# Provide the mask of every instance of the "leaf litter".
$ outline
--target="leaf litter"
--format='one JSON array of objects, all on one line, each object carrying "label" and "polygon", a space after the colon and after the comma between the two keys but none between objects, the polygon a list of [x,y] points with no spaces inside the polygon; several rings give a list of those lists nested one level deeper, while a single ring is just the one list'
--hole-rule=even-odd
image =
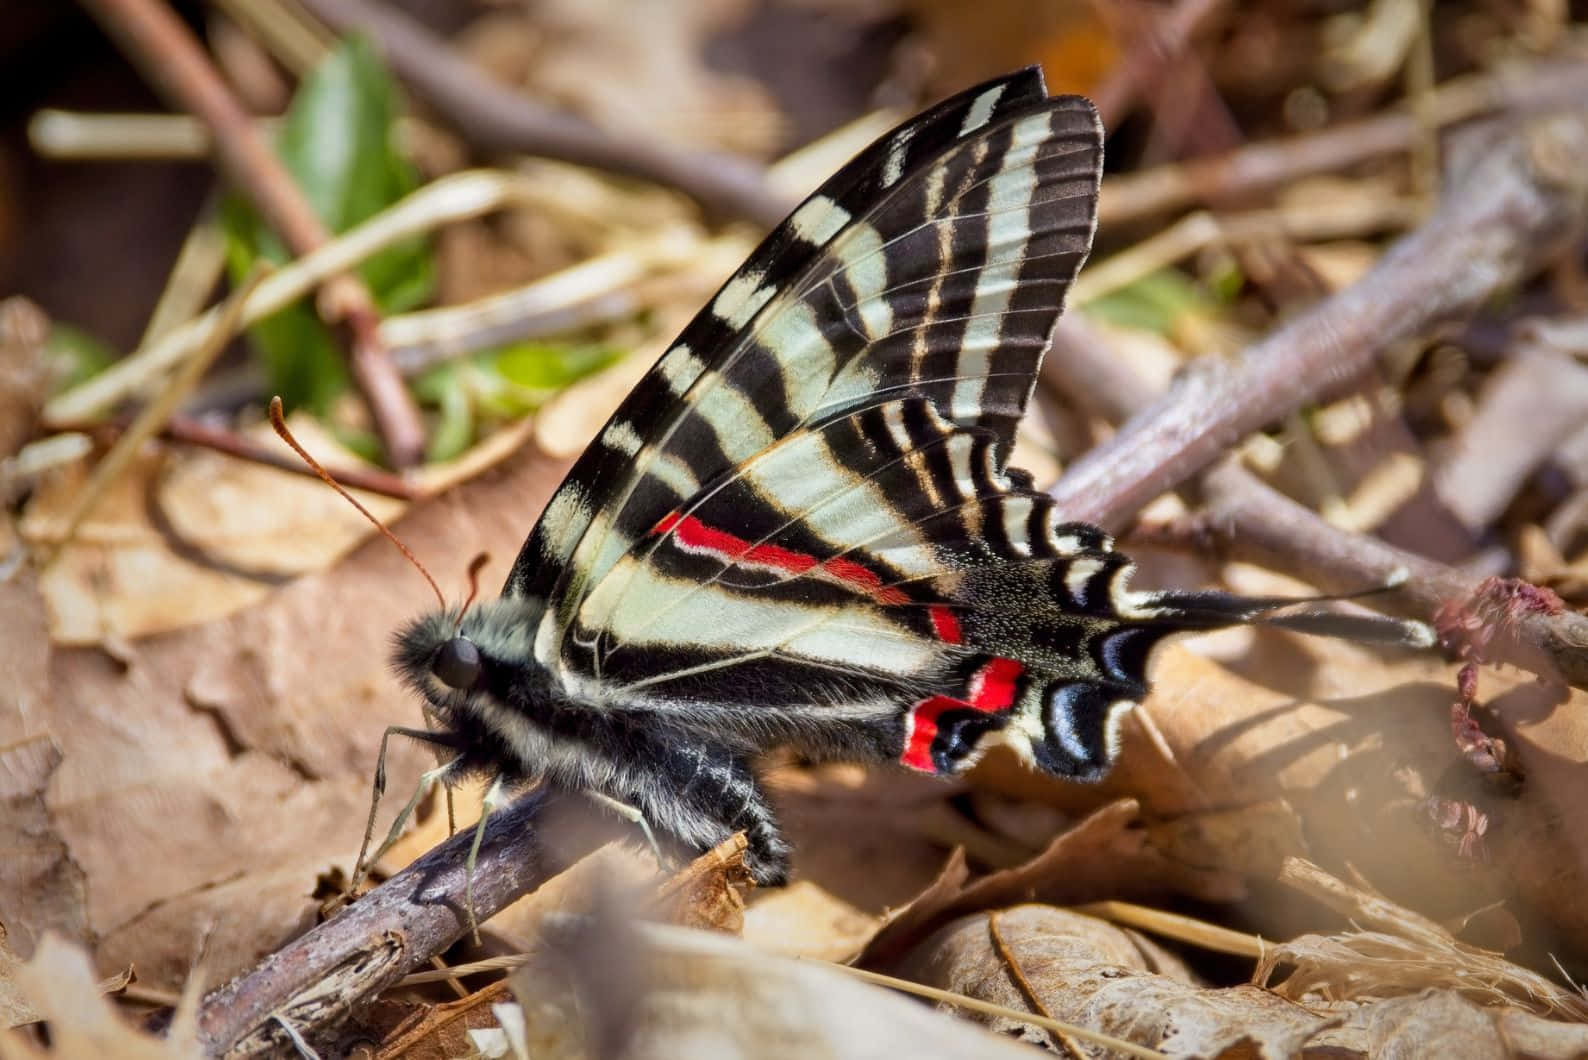
[{"label": "leaf litter", "polygon": [[[995,1055],[1008,1044],[784,953],[885,968],[1014,1010],[1070,1019],[1173,1055],[1581,1055],[1583,1001],[1549,963],[1588,952],[1580,829],[1583,693],[1486,668],[1476,715],[1520,760],[1521,792],[1492,792],[1463,774],[1449,732],[1456,671],[1445,664],[1261,631],[1159,652],[1153,695],[1127,726],[1121,768],[1104,786],[1082,789],[1019,770],[998,754],[952,785],[836,766],[775,762],[770,781],[800,850],[801,879],[782,893],[745,893],[742,860],[722,849],[668,876],[664,904],[634,900],[658,870],[631,827],[612,820],[564,870],[486,927],[486,952],[529,949],[532,963],[502,984],[444,1003],[424,984],[391,992],[382,1056],[494,1049],[501,1055],[636,1056],[687,1050],[723,1055]],[[1,581],[0,653],[8,678],[0,707],[0,795],[6,806],[0,915],[31,965],[0,961],[0,994],[17,1014],[48,1016],[57,1054],[88,1043],[112,1055],[193,1055],[107,1020],[89,964],[43,934],[52,928],[89,947],[101,969],[136,963],[145,982],[169,992],[188,982],[201,937],[215,981],[246,968],[317,918],[312,881],[330,867],[350,868],[381,728],[407,700],[384,669],[388,628],[422,598],[412,571],[316,485],[205,453],[150,448],[86,527],[65,564]],[[539,453],[502,442],[401,518],[400,532],[452,587],[462,576],[439,561],[489,550],[499,574],[567,463],[709,284],[695,275],[624,340],[645,352],[566,390],[513,438],[536,437]],[[723,93],[723,79],[675,59],[747,15],[725,9],[668,29],[660,57],[643,19],[609,41],[586,13],[560,9],[536,62],[532,21],[513,16],[522,69],[616,128],[634,98],[588,93],[591,57],[642,54],[650,84],[772,118],[736,131],[681,104],[674,118],[738,149],[766,150],[780,124],[765,98]],[[1216,241],[1199,265],[1124,285],[1110,334],[1165,380],[1185,352],[1261,334],[1200,283],[1219,269]],[[1263,954],[1248,985],[1198,955],[1059,907],[1122,898],[1189,908],[1254,932]],[[1531,528],[1547,536],[1529,548],[1559,568],[1582,564],[1582,527],[1544,517],[1548,455],[1539,449],[1455,508],[1479,529]],[[1413,462],[1412,489],[1459,490],[1482,426],[1502,421],[1498,385],[1527,372],[1466,362],[1438,399],[1412,412],[1468,434],[1433,464]],[[1361,526],[1393,536],[1393,504],[1296,466],[1295,439],[1272,466]],[[1367,923],[1360,904],[1330,910],[1283,891],[1284,868],[1303,856],[1329,866],[1391,912]],[[1380,249],[1366,240],[1314,241],[1291,249],[1331,287],[1354,279]],[[1265,98],[1246,23],[1208,64],[1225,90]],[[21,538],[40,541],[78,484],[71,469],[41,479],[26,500]],[[1340,24],[1327,77],[1382,84],[1365,28]],[[1007,1014],[982,1018],[993,1030],[1074,1054],[1100,1049]],[[1119,35],[1088,10],[1041,42],[1044,55]],[[1485,909],[1513,925],[1514,959],[1462,940]],[[1376,204],[1402,186],[1384,173],[1340,178],[1330,194]],[[446,834],[446,811],[433,803],[389,870]],[[390,791],[404,793],[428,758],[394,744]],[[1252,20],[1287,42],[1298,28],[1261,4]],[[542,249],[558,237],[543,221],[513,215],[502,227],[535,228]],[[1252,592],[1250,570],[1203,568]],[[469,246],[504,245],[502,232],[476,226]],[[1569,434],[1570,411],[1551,406],[1553,434]],[[561,250],[604,236],[587,221]],[[1146,554],[1142,585],[1173,563]],[[5,1040],[0,1055],[35,1056],[38,1047]],[[1041,444],[1060,449],[1086,432],[1056,432]],[[953,19],[935,15],[931,32],[953,39]],[[696,931],[628,923],[634,913]],[[697,930],[753,939],[755,951]]]}]

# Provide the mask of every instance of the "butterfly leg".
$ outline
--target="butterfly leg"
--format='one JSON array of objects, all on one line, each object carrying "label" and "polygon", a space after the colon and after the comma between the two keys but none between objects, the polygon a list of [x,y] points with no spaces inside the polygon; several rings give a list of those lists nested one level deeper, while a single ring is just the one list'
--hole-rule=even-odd
[{"label": "butterfly leg", "polygon": [[637,807],[595,790],[589,790],[585,794],[593,801],[611,811],[640,828],[659,865],[666,865],[666,860],[653,830],[643,811]]},{"label": "butterfly leg", "polygon": [[390,726],[383,733],[373,781],[371,805],[353,875],[347,890],[349,895],[355,893],[371,865],[378,861],[395,842],[420,801],[436,781],[443,778],[449,766],[445,764],[427,772],[422,775],[410,800],[394,820],[387,836],[374,854],[366,859],[373,835],[378,806],[386,787],[386,758],[389,739],[393,734],[451,749],[452,744],[435,732],[399,726]]},{"label": "butterfly leg", "polygon": [[499,775],[493,781],[482,801],[479,819],[474,834],[465,866],[465,885],[467,917],[474,945],[480,945],[480,940],[474,895],[474,877],[478,855],[490,815],[500,805],[504,790],[504,778]]}]

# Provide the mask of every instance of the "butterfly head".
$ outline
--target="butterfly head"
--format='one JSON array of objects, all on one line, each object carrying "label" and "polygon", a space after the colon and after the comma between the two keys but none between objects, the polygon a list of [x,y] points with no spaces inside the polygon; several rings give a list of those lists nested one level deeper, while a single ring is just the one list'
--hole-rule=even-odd
[{"label": "butterfly head", "polygon": [[507,700],[507,688],[526,686],[527,671],[535,669],[531,641],[534,615],[524,602],[510,597],[477,604],[460,613],[454,609],[433,612],[415,620],[397,633],[394,655],[395,668],[405,681],[423,695],[440,717],[457,720],[462,714],[477,714],[479,701],[487,697],[503,703]]}]

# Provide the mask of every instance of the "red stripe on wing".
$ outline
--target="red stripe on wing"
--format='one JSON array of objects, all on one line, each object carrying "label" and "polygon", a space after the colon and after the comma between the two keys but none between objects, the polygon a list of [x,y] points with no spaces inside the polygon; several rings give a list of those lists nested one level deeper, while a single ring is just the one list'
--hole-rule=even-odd
[{"label": "red stripe on wing", "polygon": [[822,561],[812,555],[765,543],[755,544],[728,532],[709,526],[693,516],[684,516],[675,511],[661,519],[652,530],[653,534],[664,535],[669,533],[680,546],[692,551],[709,553],[732,563],[746,563],[767,567],[797,575],[820,569],[822,573],[869,596],[881,604],[892,605],[907,603],[910,599],[903,591],[893,587],[884,587],[878,574],[853,560],[838,558]]},{"label": "red stripe on wing", "polygon": [[937,769],[931,755],[931,747],[939,731],[938,720],[945,711],[967,708],[987,713],[998,713],[1011,709],[1015,700],[1018,679],[1024,671],[1023,665],[1015,660],[1000,657],[991,659],[973,674],[964,701],[940,694],[915,703],[906,714],[905,746],[899,760],[903,765],[923,772],[936,773]]},{"label": "red stripe on wing", "polygon": [[952,611],[945,605],[937,604],[928,608],[929,615],[936,633],[941,640],[949,644],[961,644],[963,640],[963,634],[959,621]]}]

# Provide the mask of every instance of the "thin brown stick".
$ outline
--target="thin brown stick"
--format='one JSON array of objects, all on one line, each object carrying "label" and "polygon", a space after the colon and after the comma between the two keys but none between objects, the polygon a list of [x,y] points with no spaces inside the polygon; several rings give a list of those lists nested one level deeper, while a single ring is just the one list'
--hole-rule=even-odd
[{"label": "thin brown stick", "polygon": [[697,150],[682,151],[664,143],[630,135],[615,137],[573,115],[543,106],[491,79],[395,7],[354,0],[304,0],[303,6],[340,32],[363,32],[377,41],[397,75],[478,151],[522,153],[565,160],[659,183],[682,191],[716,215],[749,220],[766,228],[778,223],[796,204],[769,188],[762,167],[738,156]]},{"label": "thin brown stick", "polygon": [[1469,172],[1426,224],[1393,245],[1361,281],[1296,317],[1233,361],[1204,359],[1182,374],[1168,393],[1071,466],[1053,491],[1068,517],[1116,528],[1150,499],[1204,469],[1244,436],[1346,386],[1374,366],[1380,354],[1394,343],[1427,335],[1437,324],[1464,314],[1549,260],[1588,220],[1588,113],[1580,110],[1526,122],[1502,138]]},{"label": "thin brown stick", "polygon": [[[1205,532],[1205,541],[1223,546],[1228,556],[1263,564],[1291,573],[1327,591],[1341,591],[1382,583],[1397,569],[1409,572],[1408,582],[1384,600],[1392,609],[1426,619],[1446,604],[1470,601],[1478,595],[1483,578],[1397,548],[1371,536],[1352,534],[1334,527],[1310,509],[1283,496],[1231,461],[1209,472],[1203,479],[1204,507],[1195,524]],[[1531,613],[1505,624],[1484,652],[1489,661],[1509,663],[1588,690],[1588,616],[1568,611],[1557,614]]]},{"label": "thin brown stick", "polygon": [[[180,415],[172,415],[156,435],[166,440],[214,450],[246,461],[303,476],[316,477],[314,471],[295,458],[228,429]],[[335,478],[350,488],[406,501],[418,500],[425,496],[423,491],[399,476],[374,468],[349,467],[331,470]],[[51,429],[60,433],[75,432],[112,442],[127,428],[121,423],[52,421]]]},{"label": "thin brown stick", "polygon": [[1177,0],[1172,9],[1144,30],[1121,62],[1117,63],[1091,94],[1105,127],[1112,129],[1125,115],[1138,97],[1151,89],[1161,78],[1165,68],[1186,50],[1194,36],[1211,28],[1226,12],[1230,0]]},{"label": "thin brown stick", "polygon": [[1408,108],[1298,136],[1252,144],[1230,152],[1106,179],[1099,204],[1099,221],[1103,228],[1201,203],[1209,205],[1278,187],[1310,175],[1342,172],[1367,161],[1412,150],[1427,134],[1430,119],[1442,128],[1490,113],[1509,112],[1518,117],[1573,106],[1588,97],[1588,65],[1576,59],[1547,61],[1489,74],[1453,80],[1438,88],[1425,104],[1427,115]]},{"label": "thin brown stick", "polygon": [[[331,237],[203,51],[198,41],[162,0],[85,0],[85,5],[152,85],[172,105],[195,115],[207,128],[216,160],[226,177],[255,203],[270,226],[297,256],[311,252]],[[365,284],[353,274],[340,274],[325,282],[319,309],[329,324],[340,325],[350,339],[350,372],[372,410],[374,421],[393,467],[414,466],[422,456],[424,436],[420,415],[377,335],[379,313]]]}]

